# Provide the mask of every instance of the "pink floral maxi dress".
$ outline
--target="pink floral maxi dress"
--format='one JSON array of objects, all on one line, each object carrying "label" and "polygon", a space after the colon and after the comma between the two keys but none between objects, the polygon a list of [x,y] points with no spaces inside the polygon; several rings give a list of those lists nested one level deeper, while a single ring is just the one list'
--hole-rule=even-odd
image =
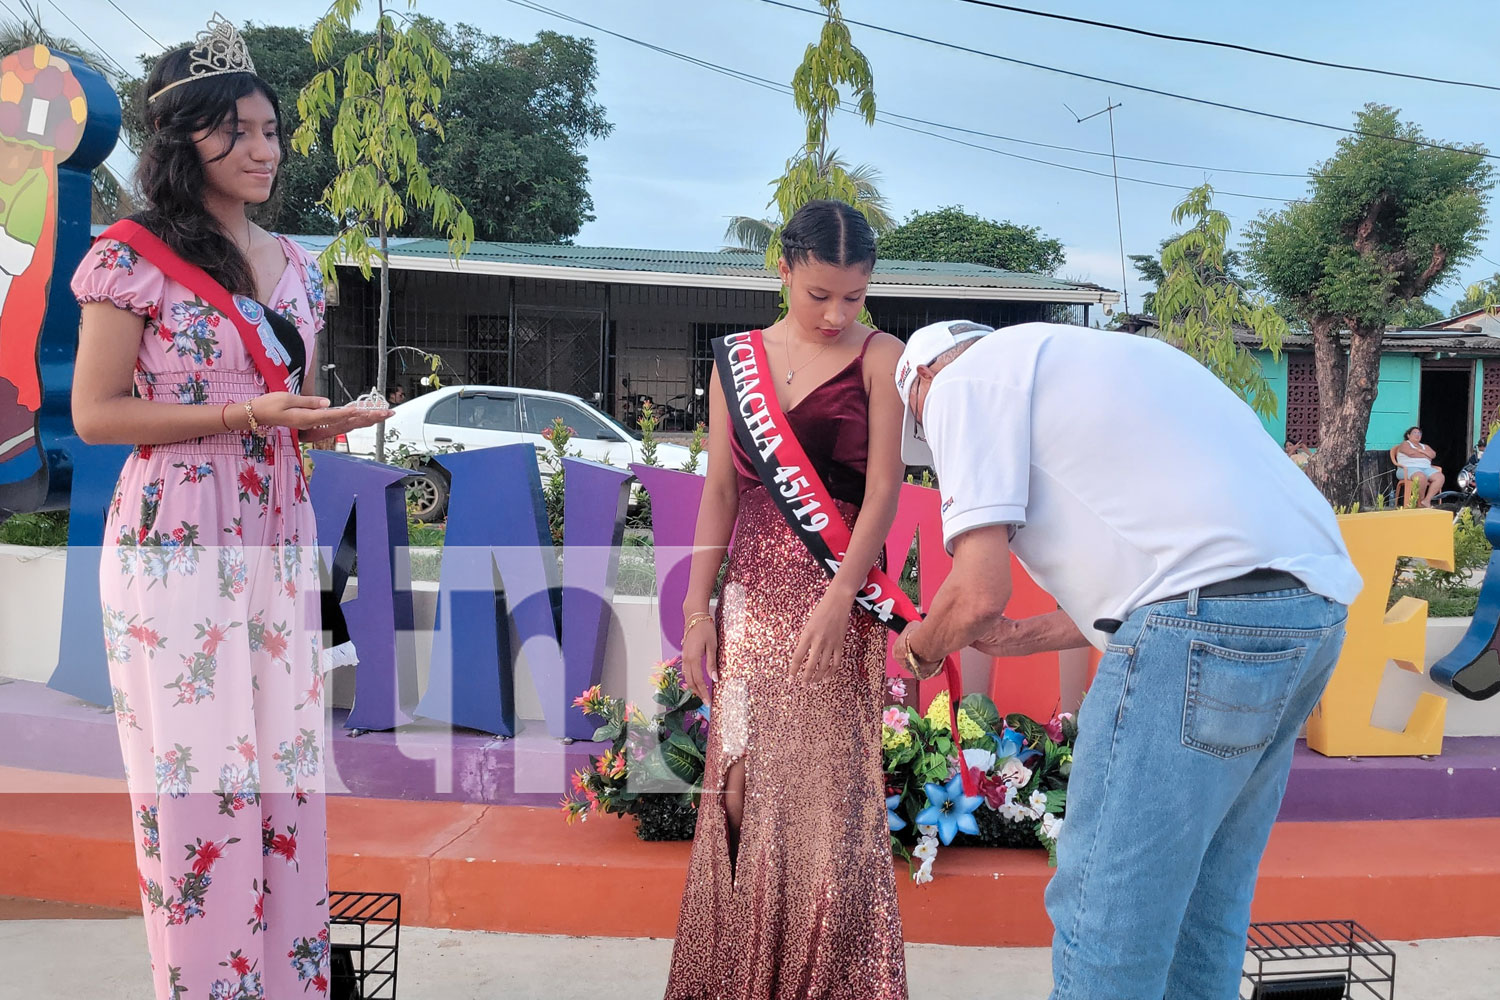
[{"label": "pink floral maxi dress", "polygon": [[[295,448],[286,428],[272,428],[263,437],[234,431],[174,444],[137,447],[126,461],[109,511],[100,574],[106,644],[116,719],[130,791],[137,865],[156,995],[161,1000],[254,1000],[324,994],[328,988],[327,870],[323,778],[325,741],[315,526]],[[142,399],[221,408],[268,391],[232,322],[121,242],[101,242],[84,258],[71,284],[80,303],[106,301],[146,319],[133,381]],[[325,310],[321,277],[306,252],[279,236],[288,263],[268,305],[294,324],[309,363]]]}]

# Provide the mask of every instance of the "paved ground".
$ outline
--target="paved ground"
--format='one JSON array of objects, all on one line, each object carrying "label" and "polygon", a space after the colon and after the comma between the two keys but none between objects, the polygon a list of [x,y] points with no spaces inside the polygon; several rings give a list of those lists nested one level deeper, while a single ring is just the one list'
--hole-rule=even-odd
[{"label": "paved ground", "polygon": [[[672,943],[664,940],[541,937],[409,928],[402,931],[399,990],[400,1000],[461,1000],[502,997],[511,1000],[657,1000],[662,995]],[[152,1000],[140,918],[81,908],[0,900],[0,941],[5,970],[0,975],[0,1000],[64,997],[109,997],[113,1000]],[[907,948],[912,1000],[1044,998],[1050,985],[1048,954],[1042,949],[991,949],[914,945]],[[1402,1000],[1495,1000],[1500,979],[1500,938],[1468,938],[1392,944],[1397,956],[1397,999]]]}]

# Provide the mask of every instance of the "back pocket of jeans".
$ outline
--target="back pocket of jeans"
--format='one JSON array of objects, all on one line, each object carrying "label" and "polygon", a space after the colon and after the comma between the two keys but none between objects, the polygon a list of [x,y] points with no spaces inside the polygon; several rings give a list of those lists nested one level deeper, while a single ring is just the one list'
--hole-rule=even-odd
[{"label": "back pocket of jeans", "polygon": [[1224,648],[1197,639],[1190,643],[1187,690],[1181,739],[1185,746],[1227,759],[1263,749],[1273,738],[1279,726],[1287,699],[1306,651],[1306,647],[1254,652]]}]

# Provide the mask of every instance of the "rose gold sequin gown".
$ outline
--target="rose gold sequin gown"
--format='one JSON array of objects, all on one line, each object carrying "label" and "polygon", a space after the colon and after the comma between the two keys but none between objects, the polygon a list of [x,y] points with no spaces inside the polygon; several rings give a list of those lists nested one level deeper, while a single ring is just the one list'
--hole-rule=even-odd
[{"label": "rose gold sequin gown", "polygon": [[[719,606],[719,681],[713,693],[704,787],[666,994],[667,1000],[903,1000],[907,997],[902,934],[886,816],[880,738],[888,632],[863,612],[852,613],[842,663],[832,676],[814,689],[787,681],[788,662],[801,628],[828,586],[826,577],[755,478],[735,444],[741,479],[738,518]],[[868,419],[860,358],[787,414],[793,429],[852,526],[862,496]],[[726,773],[736,760],[745,764],[745,803],[736,859],[731,863],[722,795]]]}]

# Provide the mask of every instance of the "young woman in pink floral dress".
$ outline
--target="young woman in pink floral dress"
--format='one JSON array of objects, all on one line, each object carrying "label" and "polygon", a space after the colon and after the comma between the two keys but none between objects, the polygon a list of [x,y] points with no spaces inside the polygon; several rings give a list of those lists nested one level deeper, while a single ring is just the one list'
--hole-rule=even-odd
[{"label": "young woman in pink floral dress", "polygon": [[[104,237],[83,260],[72,282],[83,312],[74,389],[74,425],[86,442],[133,444],[108,515],[101,569],[102,602],[115,711],[131,795],[139,880],[157,997],[163,1000],[261,1000],[328,992],[327,877],[322,779],[325,744],[314,522],[293,431],[309,440],[375,422],[389,413],[330,408],[327,400],[300,394],[325,306],[317,265],[296,244],[252,225],[245,208],[269,199],[284,152],[275,93],[257,76],[234,28],[216,20],[195,46],[162,56],[146,85],[145,117],[153,130],[140,159],[140,183],[148,205],[136,245]],[[183,260],[205,272],[207,285],[167,277]],[[287,391],[269,392],[262,365],[273,356]],[[244,319],[253,320],[260,344],[240,335]],[[203,296],[238,308],[234,320]]]}]

